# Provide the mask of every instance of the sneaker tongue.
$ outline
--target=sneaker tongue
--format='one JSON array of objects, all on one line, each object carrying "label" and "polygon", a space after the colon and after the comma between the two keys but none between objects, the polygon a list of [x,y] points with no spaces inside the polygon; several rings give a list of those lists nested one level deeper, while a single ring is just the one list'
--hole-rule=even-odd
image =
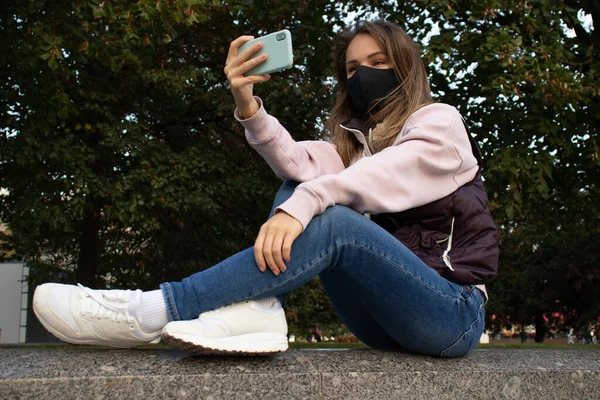
[{"label": "sneaker tongue", "polygon": [[122,314],[126,309],[128,301],[128,295],[123,292],[125,291],[95,291],[87,289],[81,307],[83,311],[95,315],[99,315],[104,316]]}]

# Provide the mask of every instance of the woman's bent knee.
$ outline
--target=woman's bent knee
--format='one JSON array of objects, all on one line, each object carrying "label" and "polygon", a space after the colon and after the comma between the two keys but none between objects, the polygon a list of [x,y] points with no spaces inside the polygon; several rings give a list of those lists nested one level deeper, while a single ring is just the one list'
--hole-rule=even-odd
[{"label": "woman's bent knee", "polygon": [[354,218],[358,217],[365,218],[362,214],[346,206],[342,205],[333,205],[335,206],[328,207],[323,214],[329,214],[338,217],[350,217]]},{"label": "woman's bent knee", "polygon": [[342,205],[335,205],[330,207],[329,207],[321,214],[314,218],[320,217],[321,218],[330,219],[333,223],[334,221],[337,227],[345,222],[348,222],[354,225],[362,223],[373,223],[362,214],[346,206]]}]

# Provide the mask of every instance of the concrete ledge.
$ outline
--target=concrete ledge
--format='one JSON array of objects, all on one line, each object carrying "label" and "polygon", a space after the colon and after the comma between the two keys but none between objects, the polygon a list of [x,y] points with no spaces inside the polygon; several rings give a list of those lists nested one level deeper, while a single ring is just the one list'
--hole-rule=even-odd
[{"label": "concrete ledge", "polygon": [[117,350],[80,348],[54,349],[25,347],[0,350],[0,398],[5,399],[153,399],[161,398],[178,399],[396,399],[401,398],[430,399],[531,399],[535,398],[578,399],[600,398],[600,350],[525,350],[495,349],[477,350],[468,357],[459,359],[440,359],[364,349],[344,350],[294,350],[272,357],[203,357],[168,349]]}]

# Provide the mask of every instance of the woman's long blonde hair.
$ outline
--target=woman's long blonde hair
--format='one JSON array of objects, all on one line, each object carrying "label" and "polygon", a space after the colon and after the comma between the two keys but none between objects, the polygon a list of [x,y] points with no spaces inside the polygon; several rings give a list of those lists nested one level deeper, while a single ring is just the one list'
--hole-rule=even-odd
[{"label": "woman's long blonde hair", "polygon": [[351,119],[353,107],[347,90],[346,63],[346,51],[351,41],[359,34],[370,34],[387,54],[399,82],[400,86],[383,99],[378,112],[371,116],[365,116],[367,124],[379,124],[370,141],[373,147],[373,153],[377,153],[392,144],[411,114],[423,106],[432,103],[429,85],[426,70],[418,49],[413,41],[402,28],[395,24],[387,21],[380,20],[371,22],[363,22],[338,34],[336,41],[334,53],[334,66],[337,83],[336,101],[325,126],[333,137],[333,141],[346,167],[348,167],[359,151],[360,145],[356,138],[339,126]]}]

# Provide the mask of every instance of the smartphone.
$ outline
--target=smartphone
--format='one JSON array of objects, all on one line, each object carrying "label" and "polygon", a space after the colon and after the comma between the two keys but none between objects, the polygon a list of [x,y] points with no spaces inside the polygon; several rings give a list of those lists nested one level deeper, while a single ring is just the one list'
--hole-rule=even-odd
[{"label": "smartphone", "polygon": [[268,73],[276,72],[291,67],[293,63],[292,38],[289,30],[282,30],[248,41],[238,48],[238,54],[242,52],[252,45],[259,41],[263,43],[262,48],[249,59],[251,59],[266,53],[268,56],[267,60],[248,71],[244,76],[255,75],[262,75]]}]

